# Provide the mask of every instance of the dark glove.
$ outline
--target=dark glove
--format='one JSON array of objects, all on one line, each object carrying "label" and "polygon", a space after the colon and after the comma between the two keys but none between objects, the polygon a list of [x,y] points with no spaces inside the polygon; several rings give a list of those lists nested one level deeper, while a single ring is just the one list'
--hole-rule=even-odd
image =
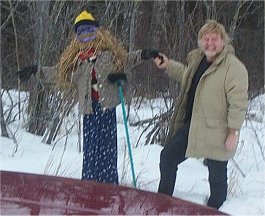
[{"label": "dark glove", "polygon": [[142,60],[147,60],[153,58],[155,58],[159,56],[159,52],[158,50],[148,49],[143,49],[141,53],[141,56]]},{"label": "dark glove", "polygon": [[28,66],[23,68],[19,71],[17,72],[20,80],[22,82],[28,81],[33,73],[35,75],[38,70],[38,66],[36,65],[30,65],[32,66]]},{"label": "dark glove", "polygon": [[110,73],[107,77],[110,83],[114,84],[115,83],[118,81],[123,81],[127,82],[127,79],[126,74],[119,72],[120,73],[116,72],[118,73]]}]

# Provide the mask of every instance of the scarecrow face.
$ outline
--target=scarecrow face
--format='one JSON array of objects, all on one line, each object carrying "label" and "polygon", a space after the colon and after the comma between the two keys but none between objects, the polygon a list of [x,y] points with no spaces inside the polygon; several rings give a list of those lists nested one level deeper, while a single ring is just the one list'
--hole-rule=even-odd
[{"label": "scarecrow face", "polygon": [[97,28],[95,25],[81,25],[77,28],[76,33],[77,39],[82,42],[88,42],[95,39],[96,38]]}]

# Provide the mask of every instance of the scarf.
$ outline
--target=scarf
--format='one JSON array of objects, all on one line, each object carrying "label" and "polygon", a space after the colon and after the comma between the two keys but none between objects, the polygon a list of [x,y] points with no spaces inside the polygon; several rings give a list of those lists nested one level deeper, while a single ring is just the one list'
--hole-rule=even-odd
[{"label": "scarf", "polygon": [[[92,100],[98,102],[99,100],[99,95],[97,87],[97,84],[96,71],[93,65],[91,72],[91,87],[92,85],[91,92],[91,96]],[[79,56],[79,60],[80,59],[84,61],[88,61],[93,63],[94,65],[97,59],[97,58],[95,54],[95,50],[94,48],[90,48],[90,49],[80,52]]]}]

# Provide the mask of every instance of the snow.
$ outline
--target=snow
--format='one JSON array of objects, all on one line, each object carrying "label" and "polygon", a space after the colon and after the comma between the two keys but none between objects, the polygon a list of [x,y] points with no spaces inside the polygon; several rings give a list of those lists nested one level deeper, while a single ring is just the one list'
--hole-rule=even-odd
[{"label": "snow", "polygon": [[[265,111],[265,95],[261,95],[254,100],[250,102],[248,113],[249,119],[244,121],[240,136],[240,140],[237,153],[233,159],[228,163],[228,182],[229,186],[227,199],[220,210],[231,215],[265,215],[265,145],[264,141]],[[77,106],[72,112],[69,117],[65,120],[58,137],[52,145],[42,143],[42,137],[26,132],[25,128],[26,111],[22,116],[21,120],[18,120],[18,116],[14,116],[19,108],[15,106],[12,111],[11,117],[15,119],[9,124],[8,129],[10,133],[14,134],[15,139],[11,139],[0,137],[0,169],[5,170],[32,173],[62,176],[81,179],[82,153],[78,151],[78,136],[76,127],[70,134],[66,143],[64,135],[68,123],[76,120],[77,116]],[[152,129],[151,127],[145,132],[147,124],[137,127],[129,126],[130,138],[132,146],[133,158],[137,181],[137,186],[139,189],[156,192],[158,187],[160,175],[159,168],[159,159],[162,146],[158,143],[144,145],[147,133]],[[208,169],[202,163],[202,159],[189,158],[179,165],[176,184],[173,196],[200,204],[204,204],[209,196]],[[132,181],[131,172],[122,114],[121,105],[117,109],[118,135],[118,166],[120,184],[132,187]],[[130,112],[129,123],[150,118],[167,110],[163,99],[157,99],[155,100],[144,100],[140,107],[135,105]],[[9,90],[10,98],[5,91],[2,97],[4,112],[8,112],[13,104],[18,103],[18,91]],[[28,94],[21,92],[22,107],[25,111]]]}]

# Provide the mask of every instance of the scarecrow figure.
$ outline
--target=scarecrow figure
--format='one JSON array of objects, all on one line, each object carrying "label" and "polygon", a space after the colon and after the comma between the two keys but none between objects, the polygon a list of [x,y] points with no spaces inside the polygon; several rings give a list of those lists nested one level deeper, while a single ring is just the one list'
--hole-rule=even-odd
[{"label": "scarecrow figure", "polygon": [[148,59],[157,57],[159,52],[152,50],[138,50],[134,52],[128,53],[108,31],[100,27],[98,23],[94,18],[91,13],[84,11],[75,18],[75,37],[63,53],[58,66],[58,76],[59,84],[65,88],[74,90],[79,103],[80,110],[83,115],[83,156],[82,179],[93,180],[100,182],[118,184],[117,159],[117,135],[116,106],[120,103],[117,86],[112,84],[113,80],[126,79],[125,71],[139,64]]}]

